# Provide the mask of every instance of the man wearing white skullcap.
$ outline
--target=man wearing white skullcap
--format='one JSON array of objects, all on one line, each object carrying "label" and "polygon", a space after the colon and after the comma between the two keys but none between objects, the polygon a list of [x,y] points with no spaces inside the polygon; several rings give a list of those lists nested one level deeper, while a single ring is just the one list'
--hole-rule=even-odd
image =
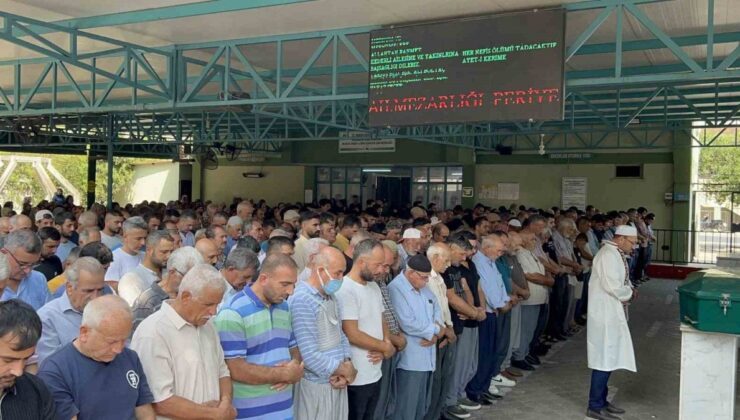
[{"label": "man wearing white skullcap", "polygon": [[623,369],[636,372],[635,358],[627,318],[627,305],[636,295],[630,282],[628,264],[626,258],[638,241],[636,228],[623,224],[616,229],[613,240],[604,240],[603,245],[594,258],[588,293],[588,313],[587,336],[588,366],[592,372],[587,418],[596,419],[618,419],[617,414],[624,414],[623,410],[606,401],[608,391],[607,384],[612,371]]}]

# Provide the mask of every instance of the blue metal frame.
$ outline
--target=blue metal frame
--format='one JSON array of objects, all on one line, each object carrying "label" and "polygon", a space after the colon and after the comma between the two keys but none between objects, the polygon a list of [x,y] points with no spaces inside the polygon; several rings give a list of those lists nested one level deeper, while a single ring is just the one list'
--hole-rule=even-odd
[{"label": "blue metal frame", "polygon": [[[540,138],[558,151],[582,148],[628,148],[681,147],[663,140],[664,134],[684,129],[697,120],[711,127],[731,127],[740,110],[739,88],[732,83],[740,80],[740,44],[726,57],[715,57],[714,44],[740,42],[740,31],[716,33],[713,16],[715,0],[708,0],[707,35],[669,37],[638,7],[657,0],[593,0],[563,5],[570,15],[585,10],[602,10],[566,51],[568,63],[593,54],[613,54],[615,64],[609,68],[566,72],[565,120],[556,122],[534,122],[530,124],[459,124],[372,130],[367,127],[367,85],[353,86],[340,83],[341,75],[367,75],[368,63],[358,47],[375,26],[151,48],[124,42],[75,29],[129,23],[133,19],[175,18],[213,12],[286,3],[299,0],[266,0],[248,5],[226,0],[210,2],[166,7],[143,18],[141,12],[49,23],[0,12],[0,39],[44,55],[38,58],[0,62],[0,74],[13,74],[11,85],[0,86],[0,133],[0,147],[73,147],[110,142],[116,152],[177,156],[183,144],[203,148],[215,143],[240,144],[244,151],[279,151],[281,142],[340,138],[343,132],[363,133],[366,138],[396,137],[489,150],[499,145],[511,145],[518,150],[537,150]],[[676,55],[676,64],[623,68],[622,56],[625,52],[664,48]],[[655,37],[647,40],[627,41],[623,39],[624,13],[629,13]],[[299,68],[288,68],[283,64],[286,44],[300,42],[312,51]],[[614,12],[618,29],[613,43],[588,44],[589,39]],[[707,61],[703,66],[686,54],[682,46],[706,45]],[[85,39],[109,46],[102,51],[80,52],[80,41]],[[268,64],[250,52],[255,45],[275,51]],[[43,35],[52,32],[66,34],[67,45],[56,45]],[[30,81],[23,80],[34,66],[43,70]],[[321,57],[330,57],[331,65],[317,65]],[[696,146],[709,147],[713,142],[694,142]],[[315,77],[322,77],[329,82],[317,83]],[[118,64],[115,71],[109,71],[110,63]],[[29,139],[46,139],[38,143]]]}]

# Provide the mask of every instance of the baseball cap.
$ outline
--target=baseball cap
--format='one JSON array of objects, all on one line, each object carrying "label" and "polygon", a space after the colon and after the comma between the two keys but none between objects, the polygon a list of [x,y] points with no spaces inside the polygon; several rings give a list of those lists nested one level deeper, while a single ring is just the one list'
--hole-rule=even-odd
[{"label": "baseball cap", "polygon": [[54,217],[51,211],[47,210],[43,209],[45,210],[40,210],[35,213],[35,221],[38,222],[44,219],[44,218],[48,218],[53,219]]},{"label": "baseball cap", "polygon": [[287,221],[290,220],[295,220],[300,219],[300,215],[296,210],[290,209],[292,210],[289,210],[284,213],[283,220]]}]

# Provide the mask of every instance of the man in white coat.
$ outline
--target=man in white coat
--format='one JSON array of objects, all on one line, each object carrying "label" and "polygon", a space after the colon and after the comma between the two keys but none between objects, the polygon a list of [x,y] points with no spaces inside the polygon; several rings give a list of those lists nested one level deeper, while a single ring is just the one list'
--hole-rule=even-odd
[{"label": "man in white coat", "polygon": [[626,313],[626,305],[634,297],[626,257],[637,243],[637,230],[633,227],[624,225],[618,227],[612,241],[604,240],[603,245],[593,260],[592,271],[589,287],[589,296],[587,336],[588,366],[592,371],[587,417],[593,419],[620,419],[615,414],[623,414],[625,411],[607,402],[608,389],[607,384],[612,371],[620,369],[636,372],[635,358]]}]

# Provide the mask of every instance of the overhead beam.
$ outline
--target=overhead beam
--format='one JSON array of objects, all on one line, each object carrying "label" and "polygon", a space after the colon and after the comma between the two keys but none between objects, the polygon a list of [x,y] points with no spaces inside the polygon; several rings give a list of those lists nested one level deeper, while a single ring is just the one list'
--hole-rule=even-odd
[{"label": "overhead beam", "polygon": [[[71,29],[86,29],[124,25],[176,19],[222,13],[233,12],[307,2],[316,0],[210,0],[198,2],[137,10],[125,12],[106,14],[77,18],[59,20],[51,23],[59,26]],[[46,28],[39,33],[49,33],[56,32],[53,28]]]}]

